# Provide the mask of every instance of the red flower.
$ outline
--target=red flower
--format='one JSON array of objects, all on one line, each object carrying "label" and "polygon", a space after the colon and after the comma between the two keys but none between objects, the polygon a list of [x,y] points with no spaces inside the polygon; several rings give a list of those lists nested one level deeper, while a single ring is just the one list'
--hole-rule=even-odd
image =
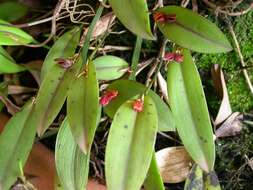
[{"label": "red flower", "polygon": [[164,60],[169,61],[174,61],[175,55],[175,53],[170,52],[166,52],[168,53],[165,53],[164,58]]},{"label": "red flower", "polygon": [[142,99],[138,99],[134,101],[132,106],[134,106],[132,108],[137,112],[142,112],[143,111],[144,103]]},{"label": "red flower", "polygon": [[182,63],[184,59],[183,55],[181,53],[167,52],[169,53],[165,53],[164,58],[164,60],[171,62],[169,61],[175,61],[179,63]]},{"label": "red flower", "polygon": [[166,14],[159,12],[155,12],[157,13],[154,13],[153,17],[156,22],[163,23],[172,23],[176,21],[176,14]]},{"label": "red flower", "polygon": [[175,53],[174,58],[175,61],[181,63],[183,62],[184,58],[182,54]]},{"label": "red flower", "polygon": [[101,97],[99,103],[101,104],[99,105],[105,106],[109,104],[111,100],[118,96],[118,91],[116,90],[107,90],[109,91],[105,91]]},{"label": "red flower", "polygon": [[54,60],[58,63],[57,64],[61,66],[62,68],[67,69],[73,65],[74,61],[70,59],[58,58],[57,58]]}]

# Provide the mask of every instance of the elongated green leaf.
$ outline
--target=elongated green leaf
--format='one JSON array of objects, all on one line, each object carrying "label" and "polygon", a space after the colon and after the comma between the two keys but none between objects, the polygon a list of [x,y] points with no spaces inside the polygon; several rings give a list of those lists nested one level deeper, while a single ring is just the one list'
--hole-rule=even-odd
[{"label": "elongated green leaf", "polygon": [[150,40],[154,39],[154,38],[151,31],[150,26],[149,16],[147,2],[143,0],[109,0],[109,2],[112,7],[113,11],[126,28],[130,30],[132,32],[143,38],[150,39]]},{"label": "elongated green leaf", "polygon": [[100,80],[114,80],[119,78],[123,76],[126,72],[128,67],[128,63],[124,60],[120,58],[115,56],[107,55],[108,56],[103,56],[96,58],[93,62],[96,68],[97,74],[97,79]]},{"label": "elongated green leaf", "polygon": [[215,157],[215,147],[213,138],[213,134],[206,102],[204,93],[202,87],[201,80],[199,74],[190,54],[189,50],[183,49],[184,62],[181,64],[174,62],[169,63],[168,70],[167,82],[168,86],[168,93],[172,112],[175,119],[177,130],[181,139],[186,149],[195,162],[199,164],[203,170],[208,171],[212,170],[214,165]]},{"label": "elongated green leaf", "polygon": [[34,41],[33,37],[28,34],[22,30],[18,28],[11,26],[8,22],[1,20],[0,21],[0,45],[21,45],[28,44]]},{"label": "elongated green leaf", "polygon": [[171,23],[165,23],[157,21],[158,26],[162,33],[170,40],[174,42],[183,47],[196,51],[206,53],[215,53],[231,51],[232,49],[230,44],[225,35],[221,32],[217,26],[205,18],[190,10],[181,7],[175,6],[167,6],[162,8],[158,9],[157,13],[163,13],[168,15],[175,14],[176,16],[176,21]]},{"label": "elongated green leaf", "polygon": [[221,189],[218,178],[215,172],[216,171],[212,171],[206,174],[206,172],[203,177],[204,179],[204,184],[205,188],[203,189],[208,190],[221,190]]},{"label": "elongated green leaf", "polygon": [[[108,89],[112,89],[117,90],[119,95],[108,104],[104,109],[106,113],[110,117],[112,118],[120,106],[127,100],[139,94],[143,94],[146,89],[147,88],[143,85],[139,83],[133,81],[125,80],[119,80],[114,82],[108,86]],[[158,113],[158,117],[159,119],[158,124],[159,131],[174,131],[175,129],[175,125],[173,117],[169,107],[164,103],[158,95],[151,90],[150,90],[148,94],[153,100],[156,106],[156,109],[159,110]]]},{"label": "elongated green leaf", "polygon": [[26,70],[25,69],[25,68],[21,66],[16,64],[15,62],[5,50],[0,46],[0,74],[5,73],[14,73],[22,71]]},{"label": "elongated green leaf", "polygon": [[10,1],[8,2],[0,3],[0,19],[10,22],[20,19],[22,17],[27,13],[28,9],[26,6],[20,3],[12,1]]},{"label": "elongated green leaf", "polygon": [[85,155],[79,148],[74,139],[71,133],[69,124],[67,120],[68,119],[65,119],[62,124],[58,133],[56,143],[55,157],[56,163],[56,168],[58,176],[64,190],[81,190],[86,189],[85,187],[87,183],[89,170],[89,160],[90,154]]},{"label": "elongated green leaf", "polygon": [[34,110],[37,121],[37,131],[39,136],[42,136],[43,134],[53,121],[58,114],[64,103],[67,95],[68,90],[75,76],[78,72],[81,66],[81,58],[71,67],[66,69],[55,63],[47,73],[44,80],[43,80],[36,99],[35,109]]},{"label": "elongated green leaf", "polygon": [[121,106],[115,115],[111,127],[109,134],[106,148],[105,163],[105,168],[106,178],[108,190],[139,190],[141,186],[144,181],[149,168],[152,157],[158,124],[158,121],[156,109],[154,103],[150,97],[145,96],[144,101],[144,106],[143,111],[138,113],[134,111],[132,107],[133,101],[128,101]]},{"label": "elongated green leaf", "polygon": [[44,61],[43,66],[41,70],[41,79],[43,80],[47,73],[55,63],[55,59],[60,58],[71,58],[73,57],[77,46],[79,41],[80,33],[80,29],[77,27],[67,32],[58,39],[51,48],[46,57]]},{"label": "elongated green leaf", "polygon": [[83,152],[86,153],[90,150],[95,133],[99,112],[99,89],[98,82],[96,78],[96,70],[94,64],[90,61],[86,67],[87,73],[77,78],[73,83],[68,94],[67,109],[68,119],[71,127],[71,131],[77,143]]},{"label": "elongated green leaf", "polygon": [[33,112],[33,104],[30,102],[28,102],[21,111],[11,118],[11,119],[6,125],[4,130],[0,136],[0,166],[1,164],[0,171],[0,190],[9,190],[10,187],[16,180],[20,175],[20,166],[24,166],[29,154],[33,144],[36,132],[34,125],[35,120],[31,116]]},{"label": "elongated green leaf", "polygon": [[203,176],[203,172],[201,168],[196,164],[194,164],[187,179],[185,183],[184,190],[203,190],[204,188]]},{"label": "elongated green leaf", "polygon": [[153,152],[153,154],[150,166],[148,172],[147,176],[144,183],[144,189],[147,190],[165,190],[161,175],[160,174],[155,155],[155,152]]}]

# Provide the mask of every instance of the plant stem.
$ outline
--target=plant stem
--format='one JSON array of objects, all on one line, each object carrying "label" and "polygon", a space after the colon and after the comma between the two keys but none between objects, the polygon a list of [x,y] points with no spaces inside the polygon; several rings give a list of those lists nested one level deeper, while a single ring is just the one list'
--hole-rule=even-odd
[{"label": "plant stem", "polygon": [[141,50],[142,42],[142,38],[138,36],[137,37],[136,41],[133,55],[132,59],[131,70],[132,71],[129,77],[129,80],[134,80],[136,79],[135,75],[137,71],[139,59]]},{"label": "plant stem", "polygon": [[83,46],[82,53],[83,64],[86,64],[87,60],[88,53],[90,42],[90,38],[91,40],[93,30],[95,26],[102,14],[104,8],[105,7],[101,4],[98,9],[95,16],[92,21],[89,27],[87,34],[86,34]]},{"label": "plant stem", "polygon": [[156,63],[157,64],[158,62],[158,65],[154,74],[154,76],[152,80],[149,84],[145,92],[143,93],[146,94],[147,94],[151,88],[157,77],[160,70],[162,66],[164,61],[163,62],[163,57],[165,52],[165,48],[167,43],[167,40],[163,40],[163,43],[161,49],[160,48],[159,58],[157,58]]}]

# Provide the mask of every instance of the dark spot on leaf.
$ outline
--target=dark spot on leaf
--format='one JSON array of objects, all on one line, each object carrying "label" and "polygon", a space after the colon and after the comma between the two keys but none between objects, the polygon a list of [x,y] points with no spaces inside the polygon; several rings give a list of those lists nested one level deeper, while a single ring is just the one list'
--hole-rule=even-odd
[{"label": "dark spot on leaf", "polygon": [[207,143],[207,140],[201,136],[199,136],[199,137],[202,142]]},{"label": "dark spot on leaf", "polygon": [[128,127],[128,125],[124,125],[124,128],[127,129]]}]

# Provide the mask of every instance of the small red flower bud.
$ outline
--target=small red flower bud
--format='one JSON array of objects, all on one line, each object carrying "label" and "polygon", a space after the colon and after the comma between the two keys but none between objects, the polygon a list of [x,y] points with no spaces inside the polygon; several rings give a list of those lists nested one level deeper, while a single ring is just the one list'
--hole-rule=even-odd
[{"label": "small red flower bud", "polygon": [[74,62],[72,61],[74,60],[61,58],[57,58],[54,60],[58,63],[57,64],[61,66],[62,68],[67,69],[72,66]]},{"label": "small red flower bud", "polygon": [[103,106],[105,106],[109,104],[111,100],[118,96],[118,91],[116,90],[107,90],[109,91],[105,91],[101,97],[99,103]]},{"label": "small red flower bud", "polygon": [[180,53],[169,52],[164,55],[164,60],[166,61],[170,61],[168,62],[172,61],[175,61],[179,63],[182,63],[184,59],[183,55]]},{"label": "small red flower bud", "polygon": [[99,103],[101,104],[99,105],[105,106],[109,104],[109,100],[108,97],[104,96],[103,95],[100,99]]},{"label": "small red flower bud", "polygon": [[164,60],[169,61],[173,61],[175,57],[175,53],[169,52],[167,53],[165,53],[164,58]]},{"label": "small red flower bud", "polygon": [[163,23],[172,23],[176,21],[176,14],[166,14],[157,12],[155,13],[154,13],[153,17],[156,22]]},{"label": "small red flower bud", "polygon": [[184,61],[184,58],[182,54],[179,54],[175,53],[174,58],[175,61],[181,63]]},{"label": "small red flower bud", "polygon": [[142,112],[143,111],[144,103],[142,99],[138,99],[134,101],[133,104],[133,109],[137,112]]}]

